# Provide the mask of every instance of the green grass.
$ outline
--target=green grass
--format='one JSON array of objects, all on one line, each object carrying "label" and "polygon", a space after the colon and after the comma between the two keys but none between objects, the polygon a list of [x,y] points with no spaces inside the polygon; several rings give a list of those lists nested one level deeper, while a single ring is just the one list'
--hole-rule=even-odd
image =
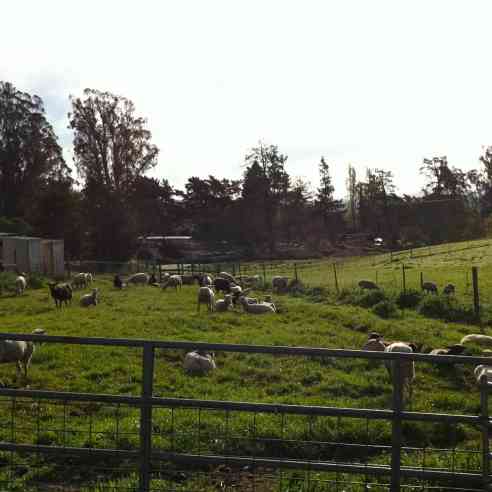
[{"label": "green grass", "polygon": [[[43,328],[51,335],[105,337],[340,348],[360,348],[370,331],[379,331],[388,339],[416,341],[431,348],[458,342],[463,335],[477,330],[470,326],[427,319],[408,309],[401,318],[384,320],[364,308],[324,301],[322,297],[274,295],[280,314],[254,317],[240,311],[227,313],[196,313],[196,286],[185,287],[178,293],[147,287],[135,287],[120,291],[113,290],[109,279],[97,278],[102,300],[96,308],[82,309],[77,302],[82,293],[77,291],[72,307],[56,310],[47,289],[30,290],[22,297],[2,296],[0,300],[4,332],[29,333],[36,328]],[[183,351],[159,349],[156,353],[154,396],[335,406],[359,408],[391,408],[391,387],[384,365],[363,360],[325,359],[225,353],[217,355],[218,370],[206,377],[189,377],[182,369]],[[155,409],[153,444],[156,448],[192,453],[201,452],[311,459],[363,459],[355,453],[333,448],[331,441],[389,445],[392,440],[390,422],[353,419],[315,418],[234,412]],[[11,419],[15,420],[15,440],[19,443],[53,444],[82,447],[138,449],[139,414],[136,408],[85,403],[58,404],[17,398],[14,408],[9,398],[0,402],[0,441],[12,439]],[[46,344],[36,350],[30,372],[30,387],[51,390],[139,395],[141,390],[141,351],[136,349]],[[412,410],[472,414],[479,413],[479,394],[472,375],[472,367],[440,367],[418,364]],[[27,490],[34,480],[85,484],[83,491],[102,491],[106,487],[133,487],[135,478],[119,464],[112,473],[91,474],[91,479],[100,485],[89,484],[82,471],[102,463],[59,461],[43,461],[14,477],[20,490]],[[479,430],[461,425],[451,429],[441,425],[406,423],[404,445],[417,447],[479,449]],[[188,471],[154,480],[156,490],[169,490],[159,482],[173,482],[173,490],[208,490],[210,478],[218,470],[204,470],[204,474],[195,476]],[[262,491],[279,490],[279,480],[291,481],[282,490],[306,490],[294,473],[265,481]],[[454,456],[456,466],[469,470],[480,468],[476,455],[463,454]],[[446,466],[450,453],[428,451],[425,458],[427,465]],[[13,365],[1,365],[0,377],[8,386],[19,387]],[[333,475],[319,473],[314,490],[331,490]],[[0,454],[0,482],[7,479],[9,454]],[[365,459],[375,463],[389,463],[389,453],[369,453]],[[405,464],[421,466],[422,456],[413,451],[404,457]],[[32,464],[35,457],[16,456]],[[344,490],[361,490],[355,485]]]}]

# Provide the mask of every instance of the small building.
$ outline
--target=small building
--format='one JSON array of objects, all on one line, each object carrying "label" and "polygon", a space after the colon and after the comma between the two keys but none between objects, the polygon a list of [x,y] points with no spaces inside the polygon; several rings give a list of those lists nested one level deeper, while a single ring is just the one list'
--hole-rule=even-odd
[{"label": "small building", "polygon": [[27,273],[36,272],[55,277],[62,277],[64,274],[64,241],[60,240],[44,239],[36,237],[8,235],[0,235],[0,260],[5,268],[9,270],[17,270]]}]

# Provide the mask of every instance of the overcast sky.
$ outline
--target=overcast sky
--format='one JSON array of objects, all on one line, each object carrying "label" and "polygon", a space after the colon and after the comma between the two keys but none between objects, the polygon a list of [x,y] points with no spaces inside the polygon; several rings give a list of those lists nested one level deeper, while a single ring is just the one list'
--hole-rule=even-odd
[{"label": "overcast sky", "polygon": [[116,93],[134,100],[138,114],[147,118],[154,142],[161,149],[158,166],[151,175],[168,178],[172,184],[181,188],[189,176],[240,178],[245,152],[260,140],[275,144],[288,156],[287,169],[292,176],[301,176],[317,186],[319,158],[323,155],[331,167],[337,196],[344,196],[348,163],[352,163],[361,175],[367,166],[393,170],[399,192],[415,193],[423,186],[418,170],[423,158],[446,154],[451,165],[467,169],[479,167],[478,158],[484,145],[492,144],[492,75],[490,26],[492,10],[491,0],[405,0],[365,0],[315,1],[261,0],[89,1],[2,1],[0,39],[0,80],[11,81],[17,88],[42,96],[50,121],[54,124],[71,165],[71,136],[67,129],[68,95],[79,95],[87,87]]}]

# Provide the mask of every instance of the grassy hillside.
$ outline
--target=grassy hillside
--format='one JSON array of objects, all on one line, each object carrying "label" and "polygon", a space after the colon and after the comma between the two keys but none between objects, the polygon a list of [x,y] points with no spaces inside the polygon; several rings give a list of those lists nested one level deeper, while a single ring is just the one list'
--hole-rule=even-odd
[{"label": "grassy hillside", "polygon": [[[39,326],[54,335],[92,336],[342,348],[360,348],[372,329],[383,333],[387,339],[414,340],[432,348],[458,342],[463,335],[477,330],[469,326],[426,319],[410,311],[397,321],[385,321],[360,308],[282,295],[275,298],[280,314],[252,317],[240,311],[227,313],[196,313],[196,287],[184,287],[180,293],[149,287],[137,287],[115,291],[108,280],[97,278],[97,285],[101,291],[101,303],[96,308],[82,309],[76,301],[69,309],[56,310],[46,288],[28,292],[24,297],[0,297],[4,332],[28,333]],[[360,408],[390,408],[391,386],[383,365],[362,360],[343,360],[235,354],[217,354],[218,370],[206,377],[189,377],[182,370],[183,351],[161,350],[156,355],[154,394],[158,396],[260,402],[292,403]],[[390,422],[292,416],[230,412],[161,409],[154,412],[154,445],[161,449],[188,452],[221,452],[242,455],[297,457],[317,459],[352,459],[360,462],[389,463],[389,452],[383,448],[377,453],[346,450],[332,443],[337,442],[390,445]],[[138,410],[129,407],[79,403],[61,404],[38,402],[5,399],[0,407],[4,427],[0,425],[0,440],[15,440],[20,443],[61,444],[84,447],[136,448],[138,440]],[[30,387],[52,390],[139,395],[141,379],[141,351],[134,349],[42,345],[35,354],[30,374]],[[479,468],[479,432],[471,427],[411,423],[405,425],[405,446],[426,447],[426,451],[408,449],[404,456],[405,464],[420,466],[454,466],[465,471]],[[472,367],[440,367],[418,364],[412,410],[472,414],[479,413],[479,394],[473,380]],[[86,486],[85,491],[121,490],[107,487],[132,487],[135,479],[118,465],[109,478],[110,463],[99,463],[102,471],[94,472],[95,463],[46,462],[39,458],[37,465],[11,475],[10,454],[3,454],[0,458],[0,478],[15,482],[21,490],[28,490],[33,480],[82,484],[89,479],[101,485]],[[158,490],[218,490],[210,481],[222,471],[215,469],[202,476],[189,473],[170,475],[168,469],[157,477],[153,486]],[[288,474],[269,478],[266,470],[256,490],[307,490],[299,476]],[[333,475],[312,474],[309,480],[318,487],[309,490],[333,490]],[[18,387],[14,365],[1,365],[0,377],[7,386]],[[344,485],[343,490],[362,490],[359,485]],[[240,475],[236,480],[248,480]]]}]

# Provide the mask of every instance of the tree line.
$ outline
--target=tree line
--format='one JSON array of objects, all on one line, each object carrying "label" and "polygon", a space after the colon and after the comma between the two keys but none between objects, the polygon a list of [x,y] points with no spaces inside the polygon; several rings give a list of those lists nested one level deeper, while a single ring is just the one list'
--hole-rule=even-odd
[{"label": "tree line", "polygon": [[242,178],[233,180],[210,175],[206,178],[191,176],[182,191],[173,187],[168,180],[149,177],[147,173],[157,165],[159,153],[145,119],[137,114],[134,104],[128,98],[87,88],[80,97],[70,96],[71,110],[68,115],[69,127],[73,133],[73,154],[77,178],[65,161],[57,136],[46,115],[42,99],[17,89],[12,83],[0,81],[0,232],[12,232],[64,239],[67,257],[106,260],[127,260],[138,251],[138,237],[152,235],[189,235],[205,241],[238,244],[250,255],[275,255],[280,242],[309,243],[312,249],[319,251],[322,244],[334,244],[347,232],[363,232],[385,238],[392,247],[404,244],[418,245],[479,237],[485,233],[492,208],[492,147],[487,148],[480,158],[481,168],[469,172],[450,166],[445,156],[424,159],[419,170],[426,178],[425,188],[416,196],[396,194],[392,172],[382,169],[367,169],[365,176],[358,178],[354,166],[348,168],[346,200],[336,200],[329,163],[322,156],[318,162],[319,184],[313,192],[307,182],[290,176],[286,168],[287,157],[277,146],[260,143],[245,154]]}]

